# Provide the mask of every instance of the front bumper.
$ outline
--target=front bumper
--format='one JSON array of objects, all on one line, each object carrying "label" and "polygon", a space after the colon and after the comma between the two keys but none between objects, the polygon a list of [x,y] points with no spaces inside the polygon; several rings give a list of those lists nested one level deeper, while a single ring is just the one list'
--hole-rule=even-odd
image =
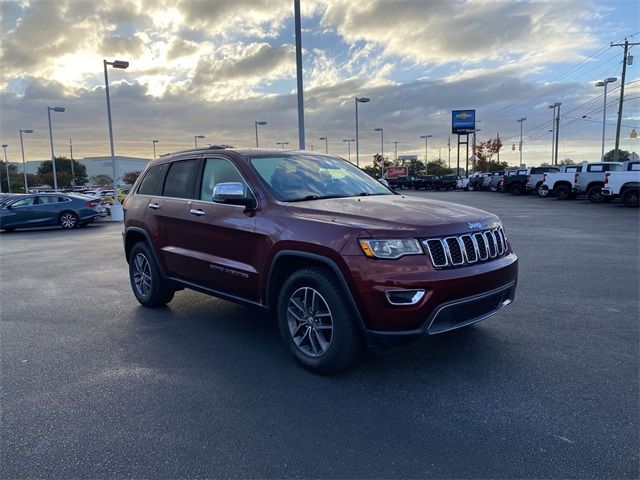
[{"label": "front bumper", "polygon": [[370,330],[366,332],[369,345],[375,347],[388,347],[406,343],[416,340],[425,335],[433,335],[446,332],[476,323],[492,316],[515,300],[516,282],[509,284],[491,291],[445,303],[437,306],[421,327],[412,331],[391,332]]},{"label": "front bumper", "polygon": [[[507,289],[510,297],[514,293],[517,280],[518,261],[515,254],[509,253],[502,257],[487,261],[454,268],[434,269],[423,255],[407,256],[395,261],[379,261],[360,256],[344,257],[351,276],[351,290],[363,323],[363,328],[370,339],[370,344],[387,344],[383,337],[389,337],[394,344],[404,336],[409,338],[427,333],[432,334],[466,325],[486,317],[487,311],[482,311],[478,315],[469,317],[451,327],[434,327],[440,321],[432,323],[438,311],[440,320],[445,312],[441,310],[452,305],[486,295],[492,295],[497,290]],[[406,305],[391,305],[385,292],[394,290],[423,290],[424,294],[416,304]],[[495,313],[491,307],[489,314]]]},{"label": "front bumper", "polygon": [[581,188],[578,186],[574,186],[571,188],[571,192],[575,194],[577,194],[581,193]]},{"label": "front bumper", "polygon": [[601,189],[601,194],[605,196],[610,196],[614,195],[614,194],[611,188],[609,188],[605,187]]}]

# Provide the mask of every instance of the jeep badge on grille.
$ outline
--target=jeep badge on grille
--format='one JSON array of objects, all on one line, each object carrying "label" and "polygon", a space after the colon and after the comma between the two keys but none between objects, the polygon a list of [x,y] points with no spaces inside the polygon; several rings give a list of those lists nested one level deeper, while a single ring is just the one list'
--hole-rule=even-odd
[{"label": "jeep badge on grille", "polygon": [[469,222],[467,226],[468,226],[468,228],[472,230],[476,229],[480,229],[482,228],[482,224],[478,222],[472,223],[473,222]]}]

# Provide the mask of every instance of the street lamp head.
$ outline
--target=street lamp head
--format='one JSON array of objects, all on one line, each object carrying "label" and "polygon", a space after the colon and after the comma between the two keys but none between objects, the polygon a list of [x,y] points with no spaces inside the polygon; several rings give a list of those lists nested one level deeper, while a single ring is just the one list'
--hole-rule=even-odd
[{"label": "street lamp head", "polygon": [[159,140],[152,140],[152,143],[159,143]]},{"label": "street lamp head", "polygon": [[374,131],[376,131],[383,132],[383,128],[375,128]]},{"label": "street lamp head", "polygon": [[66,109],[63,107],[47,107],[50,111],[59,112],[65,112]]},{"label": "street lamp head", "polygon": [[370,98],[366,97],[356,97],[356,101],[361,103],[365,103],[370,102]]},{"label": "street lamp head", "polygon": [[430,134],[431,135],[421,135],[420,138],[430,138],[434,136]]},{"label": "street lamp head", "polygon": [[1,147],[3,148],[7,148],[8,146],[8,144],[2,144]]},{"label": "street lamp head", "polygon": [[605,82],[601,81],[599,81],[595,83],[596,88],[597,87],[601,87],[605,86]]},{"label": "street lamp head", "polygon": [[33,133],[33,130],[31,129],[21,129],[20,131],[23,133]]},{"label": "street lamp head", "polygon": [[516,121],[518,122],[522,122],[527,120],[527,118],[525,117],[521,117],[523,118],[520,118]]},{"label": "street lamp head", "polygon": [[617,81],[617,77],[609,77],[604,80],[604,82],[608,83],[612,83]]},{"label": "street lamp head", "polygon": [[128,61],[114,60],[116,61],[112,62],[112,66],[115,68],[121,69],[125,69],[129,67],[129,63]]},{"label": "street lamp head", "polygon": [[355,139],[344,139],[341,141],[346,142],[355,142]]},{"label": "street lamp head", "polygon": [[195,138],[202,139],[206,137],[203,135],[195,135]]},{"label": "street lamp head", "polygon": [[319,137],[319,140],[327,140],[327,137]]},{"label": "street lamp head", "polygon": [[261,126],[267,125],[268,122],[264,121],[256,121],[257,126],[258,125],[262,125]]}]

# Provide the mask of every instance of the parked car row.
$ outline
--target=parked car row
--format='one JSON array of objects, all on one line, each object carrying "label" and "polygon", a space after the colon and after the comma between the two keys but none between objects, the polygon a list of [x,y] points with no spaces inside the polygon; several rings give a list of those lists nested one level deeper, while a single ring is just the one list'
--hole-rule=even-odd
[{"label": "parked car row", "polygon": [[626,162],[598,162],[558,167],[546,166],[487,173],[477,173],[471,176],[468,183],[467,190],[485,190],[497,192],[508,192],[514,195],[520,195],[533,192],[541,197],[551,196],[559,200],[565,200],[584,195],[593,203],[607,202],[619,197],[625,206],[632,207],[638,207],[638,200],[640,189],[640,161],[628,161]]},{"label": "parked car row", "polygon": [[445,176],[437,175],[425,175],[417,177],[404,176],[393,179],[387,179],[388,186],[393,189],[413,189],[418,190],[422,189],[427,190],[452,190],[460,187],[461,177],[456,175],[449,175]]}]

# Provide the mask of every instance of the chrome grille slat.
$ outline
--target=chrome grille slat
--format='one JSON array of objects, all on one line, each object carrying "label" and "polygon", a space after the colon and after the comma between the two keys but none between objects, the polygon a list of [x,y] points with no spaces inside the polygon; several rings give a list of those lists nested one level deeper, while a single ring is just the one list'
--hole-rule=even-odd
[{"label": "chrome grille slat", "polygon": [[486,230],[480,232],[457,235],[440,238],[429,238],[421,241],[431,259],[432,264],[437,268],[459,267],[500,257],[508,253],[508,246],[503,228],[500,227],[496,229]]},{"label": "chrome grille slat", "polygon": [[444,242],[450,263],[455,266],[461,265],[465,263],[462,251],[457,237],[446,237]]},{"label": "chrome grille slat", "polygon": [[479,257],[481,261],[485,261],[489,258],[488,247],[486,239],[482,233],[476,233],[472,236],[475,239],[479,249]]}]

